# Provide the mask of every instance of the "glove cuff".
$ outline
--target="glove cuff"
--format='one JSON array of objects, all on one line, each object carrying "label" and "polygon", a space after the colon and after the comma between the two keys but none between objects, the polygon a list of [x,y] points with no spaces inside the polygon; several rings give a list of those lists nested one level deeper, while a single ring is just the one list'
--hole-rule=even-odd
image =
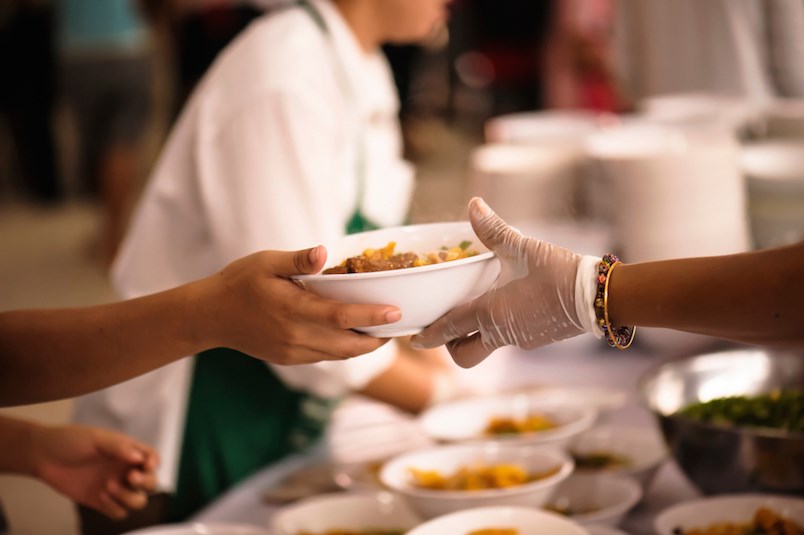
[{"label": "glove cuff", "polygon": [[582,257],[576,273],[575,290],[575,303],[577,316],[582,328],[587,332],[591,333],[597,338],[603,338],[603,331],[597,324],[594,304],[597,288],[597,269],[601,258],[587,255]]}]

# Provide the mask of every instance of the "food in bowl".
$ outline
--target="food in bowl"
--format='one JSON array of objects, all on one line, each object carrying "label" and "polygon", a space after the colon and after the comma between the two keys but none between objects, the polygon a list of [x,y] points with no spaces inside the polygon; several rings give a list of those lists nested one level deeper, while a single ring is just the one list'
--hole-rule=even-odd
[{"label": "food in bowl", "polygon": [[485,433],[489,435],[511,435],[543,431],[556,428],[559,424],[555,420],[544,414],[540,413],[533,413],[522,419],[500,416],[493,416],[485,428]]},{"label": "food in bowl", "polygon": [[667,447],[658,431],[643,426],[633,425],[609,424],[596,427],[579,436],[568,449],[574,461],[577,474],[591,476],[610,475],[631,477],[637,481],[644,490],[649,486],[668,454]]},{"label": "food in bowl", "polygon": [[599,470],[606,469],[627,468],[632,465],[632,460],[625,455],[603,450],[594,450],[581,453],[579,452],[572,452],[572,456],[577,470]]},{"label": "food in bowl", "polygon": [[[536,448],[507,444],[496,440],[458,445],[441,445],[400,454],[386,463],[381,470],[380,477],[383,484],[403,497],[423,517],[430,518],[469,508],[502,505],[517,505],[529,507],[539,507],[546,503],[558,485],[569,476],[573,468],[573,462],[563,450],[543,447]],[[472,490],[457,490],[424,488],[416,484],[411,472],[411,468],[449,474],[460,471],[464,466],[493,466],[498,465],[517,465],[529,476],[554,471],[551,475],[513,486]],[[521,527],[508,523],[501,523],[488,519],[481,524],[470,526],[477,529],[492,526],[502,526]],[[461,530],[450,533],[463,533]]]},{"label": "food in bowl", "polygon": [[795,432],[804,432],[804,390],[775,390],[769,393],[751,396],[742,395],[716,398],[705,402],[700,402],[689,405],[680,411],[680,415],[692,419],[717,425],[733,427],[772,428]]},{"label": "food in bowl", "polygon": [[601,508],[597,507],[579,508],[575,508],[568,503],[555,503],[547,506],[543,509],[550,511],[569,517],[596,512]]},{"label": "food in bowl", "polygon": [[329,258],[340,260],[359,255],[367,249],[393,241],[397,250],[423,252],[437,250],[445,244],[458,244],[464,241],[472,242],[478,254],[466,258],[408,269],[359,273],[294,275],[292,279],[316,295],[345,303],[393,305],[400,309],[403,318],[391,324],[355,327],[356,331],[382,338],[408,336],[417,333],[454,308],[486,292],[491,286],[499,273],[500,265],[494,254],[479,241],[470,224],[466,221],[417,225],[381,229],[343,236],[324,243]]},{"label": "food in bowl", "polygon": [[613,526],[619,525],[628,512],[640,502],[643,493],[638,482],[631,478],[606,474],[588,474],[576,473],[561,484],[548,503],[546,509],[562,514],[583,525],[599,524]]},{"label": "food in bowl", "polygon": [[755,513],[751,521],[743,523],[735,522],[725,522],[712,524],[708,526],[685,529],[681,527],[674,529],[674,535],[804,535],[804,529],[797,523],[783,516],[774,510],[766,507],[761,507]]},{"label": "food in bowl", "polygon": [[419,417],[423,431],[436,442],[467,442],[493,440],[514,444],[550,444],[563,447],[580,434],[590,428],[597,418],[597,412],[592,405],[579,406],[566,403],[555,403],[537,393],[527,392],[518,392],[507,394],[467,398],[432,406]]},{"label": "food in bowl", "polygon": [[783,351],[748,348],[687,357],[660,364],[648,371],[641,379],[639,390],[644,403],[655,415],[675,460],[686,476],[703,494],[719,494],[751,491],[801,494],[804,490],[804,433],[782,429],[739,425],[715,425],[682,415],[681,411],[693,404],[707,402],[713,399],[738,396],[755,397],[777,391],[804,391],[804,359],[799,351]]},{"label": "food in bowl", "polygon": [[413,252],[395,253],[396,242],[391,241],[384,247],[377,249],[365,249],[361,255],[349,257],[336,266],[324,270],[322,274],[367,273],[371,272],[388,271],[437,264],[467,258],[478,255],[477,251],[470,249],[472,242],[464,240],[458,246],[452,247],[442,246],[438,251],[432,251],[422,255]]},{"label": "food in bowl", "polygon": [[522,466],[511,464],[499,464],[495,465],[488,465],[462,466],[454,473],[446,476],[436,470],[424,470],[411,468],[412,481],[416,487],[433,490],[466,491],[472,491],[509,488],[546,478],[558,473],[562,467],[558,466],[536,473],[528,473]]}]

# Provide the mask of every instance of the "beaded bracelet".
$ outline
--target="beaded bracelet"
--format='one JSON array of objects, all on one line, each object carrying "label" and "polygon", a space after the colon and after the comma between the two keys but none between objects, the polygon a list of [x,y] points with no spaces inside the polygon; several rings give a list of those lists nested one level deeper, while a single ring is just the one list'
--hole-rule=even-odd
[{"label": "beaded bracelet", "polygon": [[598,325],[603,332],[609,346],[622,350],[627,349],[633,341],[636,330],[636,326],[630,327],[625,326],[619,327],[611,326],[608,313],[608,288],[611,274],[616,267],[621,263],[616,255],[610,254],[606,254],[602,259],[598,265],[597,286],[596,296],[594,302],[594,307]]}]

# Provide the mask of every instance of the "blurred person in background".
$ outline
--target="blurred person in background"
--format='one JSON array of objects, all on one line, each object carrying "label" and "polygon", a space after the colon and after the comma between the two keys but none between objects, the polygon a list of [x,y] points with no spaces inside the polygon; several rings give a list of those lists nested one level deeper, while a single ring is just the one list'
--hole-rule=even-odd
[{"label": "blurred person in background", "polygon": [[0,71],[3,80],[0,84],[0,118],[5,119],[11,136],[16,157],[14,163],[15,178],[26,195],[37,202],[51,204],[63,199],[64,189],[59,170],[53,123],[56,95],[55,24],[53,9],[49,2],[42,0],[4,0],[0,4]]},{"label": "blurred person in background", "polygon": [[269,11],[293,4],[294,0],[138,0],[147,17],[163,40],[167,51],[172,57],[171,77],[174,90],[173,103],[174,117],[178,115],[197,84],[222,50],[254,20]]},{"label": "blurred person in background", "polygon": [[459,85],[490,92],[493,115],[543,108],[544,104],[544,68],[543,59],[547,36],[556,2],[523,2],[519,0],[503,0],[492,2],[481,0],[456,0],[452,8],[455,15],[450,22],[450,56],[451,98],[454,98]]},{"label": "blurred person in background", "polygon": [[775,97],[803,97],[804,92],[804,3],[800,0],[676,0],[669,2],[658,0],[615,0],[615,66],[625,91],[634,102],[648,96],[670,93],[702,92],[737,96],[761,103]]},{"label": "blurred person in background", "polygon": [[545,86],[545,107],[563,109],[584,109],[602,112],[616,112],[626,105],[621,97],[613,66],[613,49],[614,0],[555,0],[545,52],[544,80]]},{"label": "blurred person in background", "polygon": [[59,25],[59,47],[61,56],[64,93],[68,105],[75,119],[79,138],[78,174],[84,194],[101,199],[102,214],[98,250],[100,259],[107,264],[111,261],[123,236],[133,195],[138,189],[143,163],[143,143],[153,104],[153,74],[151,50],[148,32],[131,0],[56,0]]},{"label": "blurred person in background", "polygon": [[[196,89],[176,124],[138,208],[113,269],[113,282],[124,299],[151,293],[209,275],[233,259],[257,250],[293,248],[331,242],[347,233],[403,223],[413,190],[413,169],[401,156],[397,97],[391,73],[380,47],[384,42],[407,43],[424,39],[446,18],[445,0],[313,0],[256,20],[222,52]],[[77,401],[77,421],[115,428],[156,445],[163,460],[159,475],[163,521],[183,521],[248,475],[318,441],[338,398],[355,391],[412,413],[457,394],[460,385],[439,355],[418,354],[392,342],[362,358],[292,367],[268,366],[234,350],[211,350]],[[137,526],[137,518],[125,526],[105,523],[81,509],[83,533],[118,533]]]}]

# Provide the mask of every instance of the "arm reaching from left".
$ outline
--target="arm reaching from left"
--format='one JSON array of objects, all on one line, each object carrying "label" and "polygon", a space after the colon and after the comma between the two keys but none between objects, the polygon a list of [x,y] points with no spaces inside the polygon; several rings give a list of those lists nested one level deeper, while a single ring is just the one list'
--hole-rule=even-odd
[{"label": "arm reaching from left", "polygon": [[155,470],[158,464],[158,456],[154,450],[124,435],[104,429],[79,426],[46,426],[0,416],[0,472],[21,474],[37,478],[73,501],[94,509],[112,518],[122,519],[132,510],[142,509],[147,503],[147,493],[156,489]]},{"label": "arm reaching from left", "polygon": [[326,260],[326,249],[320,247],[294,252],[265,251],[237,260],[213,276],[167,291],[136,299],[87,308],[0,312],[0,406],[38,402],[80,395],[118,383],[206,349],[228,347],[276,364],[303,364],[325,360],[344,359],[371,352],[387,341],[352,332],[353,327],[376,325],[398,321],[401,312],[393,306],[345,304],[324,299],[302,289],[288,277],[293,275],[319,272]]}]

